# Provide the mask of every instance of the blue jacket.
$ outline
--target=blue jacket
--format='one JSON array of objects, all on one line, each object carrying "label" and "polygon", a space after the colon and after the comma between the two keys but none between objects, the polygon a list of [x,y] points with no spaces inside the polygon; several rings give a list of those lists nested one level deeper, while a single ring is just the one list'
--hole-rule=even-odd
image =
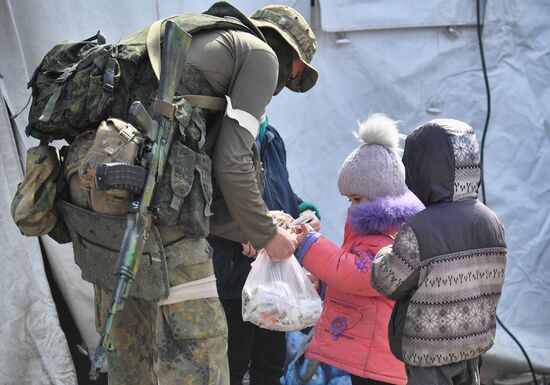
[{"label": "blue jacket", "polygon": [[[297,219],[300,212],[306,209],[315,209],[312,205],[302,201],[293,191],[289,181],[288,171],[286,165],[286,151],[283,140],[274,127],[268,125],[261,141],[256,141],[260,148],[260,155],[265,173],[265,185],[263,198],[268,210],[282,210]],[[241,298],[242,288],[250,270],[250,265],[253,259],[247,257],[242,254],[242,244],[213,236],[207,238],[213,249],[213,261],[219,295],[221,299],[232,299]]]}]

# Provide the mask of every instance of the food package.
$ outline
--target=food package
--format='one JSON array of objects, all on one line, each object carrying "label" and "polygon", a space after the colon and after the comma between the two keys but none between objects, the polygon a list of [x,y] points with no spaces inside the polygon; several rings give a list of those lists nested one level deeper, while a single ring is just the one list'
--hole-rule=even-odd
[{"label": "food package", "polygon": [[280,261],[272,261],[263,249],[252,264],[252,268],[246,281],[242,293],[242,310],[243,320],[251,322],[262,328],[277,331],[289,331],[300,330],[315,324],[322,312],[322,301],[303,269],[294,256],[288,259]]}]

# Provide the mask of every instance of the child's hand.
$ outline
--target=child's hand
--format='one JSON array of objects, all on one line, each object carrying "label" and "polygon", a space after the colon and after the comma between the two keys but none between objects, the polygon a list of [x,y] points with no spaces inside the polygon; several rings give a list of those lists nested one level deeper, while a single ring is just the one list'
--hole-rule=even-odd
[{"label": "child's hand", "polygon": [[311,234],[312,227],[306,224],[301,224],[300,227],[293,227],[293,231],[296,235],[296,239],[298,246],[299,247],[305,238],[310,234]]},{"label": "child's hand", "polygon": [[320,231],[321,225],[320,226],[320,221],[317,217],[314,211],[313,211],[309,209],[303,211],[297,219],[291,223],[295,226],[302,224],[307,224],[311,226],[315,231]]}]

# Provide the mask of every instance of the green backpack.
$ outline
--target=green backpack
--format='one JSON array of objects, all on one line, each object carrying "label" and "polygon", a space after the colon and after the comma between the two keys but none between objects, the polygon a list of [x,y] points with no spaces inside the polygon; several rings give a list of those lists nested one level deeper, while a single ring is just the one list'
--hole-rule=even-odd
[{"label": "green backpack", "polygon": [[98,125],[105,118],[112,112],[116,114],[116,109],[127,105],[125,92],[132,81],[141,53],[133,47],[123,47],[105,44],[105,39],[99,31],[94,37],[78,42],[68,40],[54,46],[45,56],[27,86],[32,88],[32,102],[29,115],[29,122],[25,133],[39,139],[55,140],[72,138]]},{"label": "green backpack", "polygon": [[[150,27],[145,27],[116,44],[106,44],[105,39],[100,32],[88,39],[78,42],[68,40],[54,46],[45,56],[28,83],[28,88],[32,88],[32,100],[26,134],[42,140],[57,140],[64,139],[70,142],[81,133],[97,128],[102,121],[109,117],[115,117],[126,121],[129,106],[138,95],[150,97],[156,90],[158,83],[149,81],[133,81],[140,76],[139,72],[150,65],[142,62],[148,58],[148,32]],[[246,16],[226,2],[218,2],[203,14],[184,14],[169,18],[190,34],[200,31],[218,29],[237,29],[253,33],[262,39],[262,35]],[[159,21],[158,39],[162,39],[163,32]],[[139,100],[148,107],[150,100]]]}]

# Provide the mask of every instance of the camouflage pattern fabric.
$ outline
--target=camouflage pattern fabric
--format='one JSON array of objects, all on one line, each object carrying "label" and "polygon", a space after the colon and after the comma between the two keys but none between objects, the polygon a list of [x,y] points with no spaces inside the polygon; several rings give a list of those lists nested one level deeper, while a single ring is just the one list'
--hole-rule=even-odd
[{"label": "camouflage pattern fabric", "polygon": [[22,233],[27,236],[35,236],[47,234],[53,229],[58,220],[58,215],[54,207],[54,203],[57,190],[57,180],[61,171],[61,167],[56,147],[39,145],[31,148],[27,152],[27,158],[25,172],[25,177],[18,187],[17,191],[12,201],[11,210],[12,217]]},{"label": "camouflage pattern fabric", "polygon": [[251,14],[251,18],[254,24],[262,31],[268,29],[276,32],[288,43],[295,53],[301,60],[305,64],[305,68],[301,75],[289,80],[285,85],[291,90],[297,92],[306,92],[314,86],[318,78],[318,71],[310,64],[317,47],[317,40],[311,28],[302,15],[292,8],[288,6],[278,5],[269,5]]},{"label": "camouflage pattern fabric", "polygon": [[[109,366],[109,385],[166,385],[171,384],[210,385],[229,385],[229,370],[227,360],[227,329],[225,315],[218,298],[197,299],[160,307],[156,303],[129,297],[122,312],[115,318],[111,336],[116,350],[107,354]],[[182,242],[166,256],[173,263],[184,262],[169,269],[171,286],[207,277],[214,274],[209,249],[200,249],[187,242]],[[100,331],[110,304],[111,292],[95,287],[96,313],[96,329]]]}]

